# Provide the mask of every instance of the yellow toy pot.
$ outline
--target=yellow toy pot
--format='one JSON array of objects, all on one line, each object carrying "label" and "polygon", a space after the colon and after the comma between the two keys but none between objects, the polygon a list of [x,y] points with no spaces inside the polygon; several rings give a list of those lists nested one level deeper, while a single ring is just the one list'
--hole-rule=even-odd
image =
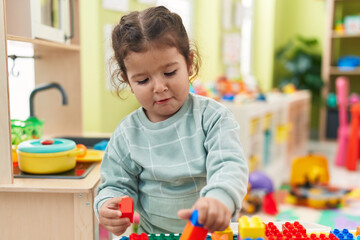
[{"label": "yellow toy pot", "polygon": [[76,164],[76,158],[78,155],[82,155],[86,153],[86,148],[83,146],[77,146],[72,140],[62,139],[47,139],[45,140],[40,139],[36,140],[31,140],[20,143],[17,150],[19,170],[33,174],[51,174],[63,172],[70,170],[74,168]]}]

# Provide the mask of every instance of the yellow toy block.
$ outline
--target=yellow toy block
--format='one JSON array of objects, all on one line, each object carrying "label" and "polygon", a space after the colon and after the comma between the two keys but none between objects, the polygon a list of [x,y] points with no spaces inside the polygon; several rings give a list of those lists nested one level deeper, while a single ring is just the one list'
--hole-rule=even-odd
[{"label": "yellow toy block", "polygon": [[255,216],[251,218],[247,216],[242,216],[238,221],[238,227],[239,235],[241,239],[249,238],[253,238],[253,239],[261,237],[264,238],[265,236],[265,225],[264,223],[259,217]]},{"label": "yellow toy block", "polygon": [[[233,239],[233,232],[229,225],[224,231],[215,231],[211,236],[212,240],[222,239],[226,239],[231,240]],[[226,237],[222,237],[225,235],[226,235]]]}]

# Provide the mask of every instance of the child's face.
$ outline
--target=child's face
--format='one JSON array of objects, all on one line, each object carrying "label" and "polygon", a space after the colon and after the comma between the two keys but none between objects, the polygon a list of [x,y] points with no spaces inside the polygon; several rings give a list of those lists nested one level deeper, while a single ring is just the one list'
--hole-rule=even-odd
[{"label": "child's face", "polygon": [[189,74],[190,64],[186,62],[185,57],[178,52],[178,49],[174,47],[160,49],[156,48],[151,48],[148,51],[140,53],[132,52],[126,57],[124,61],[127,72],[129,84],[132,91],[135,95],[137,99],[144,109],[149,120],[153,122],[160,122],[172,116],[179,110],[186,100],[189,93]]}]

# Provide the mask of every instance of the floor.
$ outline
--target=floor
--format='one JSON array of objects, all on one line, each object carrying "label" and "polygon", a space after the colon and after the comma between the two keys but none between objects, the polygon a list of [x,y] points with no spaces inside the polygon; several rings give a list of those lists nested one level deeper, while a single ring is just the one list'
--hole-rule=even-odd
[{"label": "floor", "polygon": [[[282,204],[278,205],[279,214],[275,216],[270,216],[262,213],[258,214],[264,221],[290,221],[299,220],[299,221],[316,223],[334,228],[338,228],[343,229],[343,228],[354,229],[358,226],[360,226],[360,198],[351,201],[347,201],[347,203],[344,207],[337,209],[330,209],[318,210],[307,207],[303,207],[286,204]],[[360,168],[356,171],[349,171],[342,167],[338,167],[334,165],[334,161],[337,147],[336,142],[324,142],[310,141],[308,146],[309,152],[324,155],[328,160],[330,176],[330,185],[347,189],[360,189]]]}]

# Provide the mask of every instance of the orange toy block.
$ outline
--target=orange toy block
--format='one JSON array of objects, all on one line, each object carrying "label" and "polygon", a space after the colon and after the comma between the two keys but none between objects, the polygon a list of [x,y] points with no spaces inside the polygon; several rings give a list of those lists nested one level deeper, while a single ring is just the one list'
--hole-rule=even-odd
[{"label": "orange toy block", "polygon": [[231,228],[229,227],[228,227],[223,231],[216,231],[213,233],[211,235],[212,240],[232,240],[233,238],[233,232]]},{"label": "orange toy block", "polygon": [[118,205],[119,205],[119,210],[120,210],[122,214],[120,218],[129,218],[131,223],[133,223],[133,215],[134,213],[133,200],[132,198],[126,197],[127,198],[122,198]]},{"label": "orange toy block", "polygon": [[192,214],[190,219],[185,226],[185,227],[181,235],[180,240],[205,240],[207,236],[208,230],[204,228],[203,227],[202,225],[198,223],[198,211],[196,210],[194,210]]}]

